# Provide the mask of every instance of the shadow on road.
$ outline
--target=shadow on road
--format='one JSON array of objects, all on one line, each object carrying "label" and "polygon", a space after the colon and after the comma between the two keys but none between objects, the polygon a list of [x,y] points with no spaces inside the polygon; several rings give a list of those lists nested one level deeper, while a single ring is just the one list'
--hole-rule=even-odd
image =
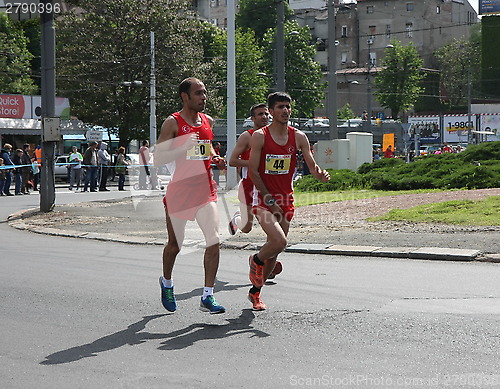
[{"label": "shadow on road", "polygon": [[[189,347],[202,340],[218,339],[245,333],[253,333],[252,337],[266,337],[271,335],[253,328],[251,324],[255,316],[251,309],[244,309],[239,317],[232,319],[226,319],[227,324],[217,325],[202,323],[194,323],[185,328],[168,333],[158,333],[142,332],[150,321],[166,316],[170,316],[172,314],[161,314],[146,316],[139,321],[130,325],[124,330],[105,336],[87,344],[77,346],[48,355],[40,365],[54,365],[74,362],[85,358],[97,356],[101,352],[109,351],[127,345],[138,345],[149,340],[166,339],[158,349],[163,350],[176,350]],[[236,290],[247,285],[230,285],[226,282],[217,281],[217,289],[227,291]],[[177,300],[184,300],[201,295],[201,288],[187,293],[176,295]]]}]

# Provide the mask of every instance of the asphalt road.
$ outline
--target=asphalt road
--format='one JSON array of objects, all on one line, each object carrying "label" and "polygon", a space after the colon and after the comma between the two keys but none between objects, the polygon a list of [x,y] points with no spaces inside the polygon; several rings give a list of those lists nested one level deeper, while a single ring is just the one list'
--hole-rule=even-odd
[{"label": "asphalt road", "polygon": [[[228,310],[224,315],[211,315],[198,311],[202,282],[202,252],[193,250],[179,256],[174,275],[179,308],[175,314],[166,314],[159,301],[158,277],[161,271],[161,246],[147,246],[48,236],[16,230],[7,225],[6,216],[16,210],[37,207],[38,195],[0,200],[0,235],[2,239],[0,283],[0,375],[3,388],[161,388],[396,387],[489,387],[500,386],[499,334],[500,314],[500,268],[498,264],[469,262],[446,262],[293,254],[282,254],[284,270],[273,285],[266,286],[262,294],[269,310],[254,313],[245,297],[249,287],[247,261],[248,251],[223,250],[217,285],[217,298]],[[57,202],[61,204],[88,196],[107,198],[118,193],[70,194],[57,193]]]}]

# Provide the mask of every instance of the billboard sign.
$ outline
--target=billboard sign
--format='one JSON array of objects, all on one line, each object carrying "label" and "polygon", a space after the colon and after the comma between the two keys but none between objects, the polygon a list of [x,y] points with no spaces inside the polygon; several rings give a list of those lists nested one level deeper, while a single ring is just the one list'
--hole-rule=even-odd
[{"label": "billboard sign", "polygon": [[500,0],[480,0],[479,3],[479,14],[482,15],[500,14]]},{"label": "billboard sign", "polygon": [[420,141],[427,143],[440,143],[441,141],[440,120],[439,116],[416,116],[408,118],[408,124],[410,124],[410,135],[413,140],[415,133],[420,134]]},{"label": "billboard sign", "polygon": [[[0,118],[21,119],[41,119],[41,96],[14,95],[0,94]],[[70,119],[70,107],[69,100],[65,98],[56,97],[55,102],[55,115],[63,119]]]},{"label": "billboard sign", "polygon": [[500,141],[500,114],[485,114],[480,116],[480,125],[481,131],[487,133],[491,132],[491,135],[486,135],[486,141]]},{"label": "billboard sign", "polygon": [[[443,142],[462,143],[466,143],[468,139],[468,115],[445,115],[443,118],[443,125],[444,129],[443,134]],[[471,130],[475,130],[475,115],[471,115],[471,121],[470,126]]]}]

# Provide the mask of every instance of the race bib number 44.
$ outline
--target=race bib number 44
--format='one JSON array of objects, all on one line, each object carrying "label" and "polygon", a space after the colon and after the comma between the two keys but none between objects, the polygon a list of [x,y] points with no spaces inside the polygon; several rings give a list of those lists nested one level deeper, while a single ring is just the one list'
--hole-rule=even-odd
[{"label": "race bib number 44", "polygon": [[198,144],[197,144],[187,151],[186,158],[188,160],[209,160],[210,158],[210,140],[198,140]]},{"label": "race bib number 44", "polygon": [[267,154],[265,161],[265,174],[274,174],[272,175],[281,174],[288,174],[290,168],[291,162],[291,155],[277,155]]}]

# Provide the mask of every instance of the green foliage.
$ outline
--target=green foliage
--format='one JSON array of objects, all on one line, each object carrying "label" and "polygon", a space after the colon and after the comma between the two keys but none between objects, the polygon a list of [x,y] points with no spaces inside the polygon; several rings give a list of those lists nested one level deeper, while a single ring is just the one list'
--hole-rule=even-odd
[{"label": "green foliage", "polygon": [[[85,122],[114,129],[119,133],[120,143],[125,146],[132,139],[144,139],[149,133],[149,115],[150,45],[150,30],[155,32],[155,57],[157,88],[157,114],[159,121],[180,107],[180,100],[177,94],[177,86],[183,78],[194,76],[203,80],[209,92],[206,112],[214,116],[223,111],[224,99],[218,95],[221,84],[218,69],[220,62],[203,57],[203,28],[191,10],[191,2],[183,0],[102,0],[98,2],[89,0],[80,0],[77,4],[86,11],[82,13],[69,12],[57,18],[58,94],[70,98],[73,112]],[[142,81],[142,87],[125,86],[123,82]]]},{"label": "green foliage", "polygon": [[349,103],[346,103],[341,109],[337,110],[337,118],[341,120],[348,120],[354,118],[354,113],[351,108]]},{"label": "green foliage", "polygon": [[[322,81],[323,77],[320,65],[314,59],[316,52],[315,47],[310,44],[312,37],[308,27],[300,27],[296,21],[291,22],[287,21],[284,26],[285,38],[285,78],[287,91],[294,100],[294,108],[297,112],[297,116],[311,116],[316,108],[320,106],[324,97],[324,92],[327,85]],[[266,74],[273,74],[273,58],[275,35],[275,30],[270,28],[264,37],[264,65]],[[299,34],[291,34],[292,30]]]},{"label": "green foliage", "polygon": [[448,189],[470,189],[493,188],[498,187],[500,182],[500,142],[488,142],[480,145],[470,146],[463,152],[458,154],[451,154],[431,155],[419,158],[408,164],[401,159],[381,159],[372,163],[365,163],[355,172],[348,170],[342,170],[332,171],[332,183],[320,183],[309,176],[299,179],[295,187],[298,191],[327,191],[352,188],[362,188],[378,190]]},{"label": "green foliage", "polygon": [[467,102],[469,80],[472,81],[479,79],[480,51],[480,47],[474,42],[461,39],[455,39],[450,43],[442,47],[434,53],[438,61],[441,74],[441,80],[446,92],[447,97],[449,101],[450,108]]},{"label": "green foliage", "polygon": [[500,196],[492,196],[482,200],[477,201],[467,200],[455,200],[429,204],[421,205],[407,209],[394,209],[382,216],[374,218],[368,220],[375,221],[384,220],[422,222],[443,223],[465,225],[500,225],[500,220],[498,217],[500,210]]},{"label": "green foliage", "polygon": [[0,57],[0,70],[1,74],[0,81],[0,93],[28,94],[27,95],[36,93],[37,89],[31,78],[30,62],[33,57],[27,48],[29,41],[19,27],[13,23],[9,16],[4,13],[0,13],[0,51],[2,54]]},{"label": "green foliage", "polygon": [[490,16],[485,16],[481,19],[482,39],[481,44],[482,48],[481,53],[481,68],[482,90],[486,97],[491,98],[500,98],[500,36],[499,31],[500,19],[500,15],[492,15]]},{"label": "green foliage", "polygon": [[[16,25],[22,30],[28,41],[27,46],[28,51],[31,53],[32,57],[31,62],[30,60],[32,74],[40,74],[41,64],[41,34],[40,19],[38,16],[37,18],[27,19],[16,22]],[[41,77],[34,77],[33,82],[37,85],[40,90],[41,87]]]},{"label": "green foliage", "polygon": [[[253,30],[244,31],[238,27],[235,33],[236,67],[236,110],[237,117],[242,118],[247,116],[250,107],[257,102],[265,102],[269,87],[269,80],[258,75],[259,72],[263,72],[262,66],[263,54],[261,50],[255,50],[258,45]],[[214,69],[220,82],[225,84],[227,72],[227,35],[226,31],[210,24],[211,23],[203,22],[203,45],[205,53],[205,58],[210,58],[211,60],[221,64]],[[221,88],[217,94],[226,100],[226,88]]]},{"label": "green foliage", "polygon": [[334,191],[354,189],[364,189],[365,187],[364,181],[362,175],[347,169],[339,170],[334,170],[328,169],[331,179],[327,183],[322,183],[314,178],[312,175],[308,175],[298,180],[294,186],[295,190],[305,192],[315,192]]},{"label": "green foliage", "polygon": [[385,56],[382,61],[382,69],[375,78],[375,82],[377,99],[383,107],[391,110],[391,114],[393,118],[397,118],[399,113],[407,110],[415,104],[422,89],[421,82],[426,76],[421,70],[423,62],[416,49],[411,42],[406,46],[402,46],[401,42],[395,40],[390,43],[394,46],[385,50]]},{"label": "green foliage", "polygon": [[[235,21],[236,25],[244,31],[250,30],[254,31],[258,42],[261,43],[268,29],[274,29],[277,23],[276,0],[240,0],[238,3],[238,13],[236,14]],[[285,2],[285,20],[288,20],[294,13],[288,4],[288,2]]]}]

